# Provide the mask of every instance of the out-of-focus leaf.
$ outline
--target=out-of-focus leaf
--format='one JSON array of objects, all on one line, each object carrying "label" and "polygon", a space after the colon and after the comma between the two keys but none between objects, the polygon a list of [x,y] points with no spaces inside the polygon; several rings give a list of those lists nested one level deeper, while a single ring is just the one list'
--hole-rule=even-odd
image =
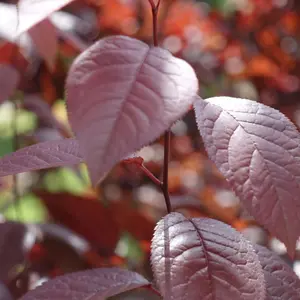
[{"label": "out-of-focus leaf", "polygon": [[266,248],[262,246],[256,245],[255,249],[258,256],[263,269],[266,283],[266,290],[267,296],[266,300],[274,300],[278,299],[283,300],[296,300],[300,298],[300,280],[291,268],[277,255]]},{"label": "out-of-focus leaf", "polygon": [[[48,17],[54,12],[62,8],[75,0],[18,0],[18,18],[19,16],[18,33],[20,34],[28,30]],[[17,12],[17,6],[16,8],[16,14]]]},{"label": "out-of-focus leaf", "polygon": [[13,300],[12,296],[5,285],[4,284],[0,282],[0,300]]},{"label": "out-of-focus leaf", "polygon": [[45,19],[37,25],[39,26],[34,26],[29,30],[29,34],[33,41],[37,49],[37,51],[46,62],[50,70],[53,70],[55,66],[55,61],[57,52],[58,44],[58,38],[57,34],[56,29],[49,19]]},{"label": "out-of-focus leaf", "polygon": [[36,230],[31,226],[27,226],[20,223],[12,222],[6,222],[0,223],[0,280],[4,281],[9,279],[14,273],[14,268],[21,264],[25,264],[26,254],[31,248],[35,241],[36,237]]},{"label": "out-of-focus leaf", "polygon": [[198,89],[198,81],[192,68],[184,61],[174,57],[166,50],[149,46],[138,40],[122,36],[115,36],[103,39],[92,46],[77,58],[70,69],[66,85],[67,93],[67,104],[70,122],[79,142],[81,150],[86,160],[91,176],[92,184],[97,184],[110,169],[121,159],[157,138],[179,118],[186,113],[195,99]]},{"label": "out-of-focus leaf", "polygon": [[0,64],[0,104],[4,101],[9,99],[9,98],[14,92],[18,85],[20,78],[18,71],[11,66],[6,64]]},{"label": "out-of-focus leaf", "polygon": [[113,268],[102,268],[98,269],[83,271],[70,274],[58,277],[45,283],[41,286],[29,292],[19,300],[45,300],[50,298],[53,299],[76,299],[80,300],[95,299],[103,300],[107,298],[123,292],[146,286],[150,284],[146,279],[137,273],[123,269]]},{"label": "out-of-focus leaf", "polygon": [[261,300],[265,299],[264,275],[257,256],[251,244],[239,233],[227,224],[209,218],[196,218],[188,219],[178,213],[173,213],[168,215],[158,223],[152,242],[151,259],[153,272],[161,292],[165,299],[217,299],[228,300],[237,299],[250,300],[254,299]]},{"label": "out-of-focus leaf", "polygon": [[90,243],[96,247],[104,254],[110,254],[113,252],[120,237],[121,229],[114,219],[112,211],[109,207],[104,207],[95,197],[81,197],[64,193],[52,194],[40,191],[35,194],[40,197],[45,204],[53,218],[87,239]]},{"label": "out-of-focus leaf", "polygon": [[74,165],[82,162],[82,157],[79,151],[78,143],[76,139],[64,139],[62,140],[45,142],[36,144],[19,150],[13,153],[7,155],[0,159],[0,176],[4,176],[11,175],[19,173],[48,168],[63,166]]},{"label": "out-of-focus leaf", "polygon": [[233,189],[240,198],[247,209],[255,219],[273,234],[285,243],[291,256],[295,253],[295,244],[300,234],[300,146],[300,136],[298,131],[291,121],[278,111],[272,108],[250,100],[226,97],[215,97],[204,101],[199,99],[195,105],[195,109],[198,127],[204,141],[209,156],[229,182]]},{"label": "out-of-focus leaf", "polygon": [[83,236],[90,242],[104,252],[110,253],[114,250],[121,235],[122,231],[127,231],[134,237],[139,240],[151,240],[154,228],[154,222],[145,215],[141,211],[130,206],[125,201],[111,202],[106,206],[99,201],[95,196],[77,196],[64,193],[48,193],[37,190],[36,195],[40,197],[47,207],[54,219]]},{"label": "out-of-focus leaf", "polygon": [[63,124],[57,120],[53,113],[52,113],[50,105],[44,101],[37,95],[33,94],[34,95],[28,95],[24,97],[23,103],[23,107],[30,111],[35,113],[40,120],[46,125],[54,128],[58,130],[66,135],[67,130]]}]

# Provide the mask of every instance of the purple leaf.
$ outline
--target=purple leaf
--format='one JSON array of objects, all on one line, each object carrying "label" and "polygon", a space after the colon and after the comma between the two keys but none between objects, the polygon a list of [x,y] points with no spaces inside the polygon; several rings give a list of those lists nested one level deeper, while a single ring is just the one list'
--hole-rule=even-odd
[{"label": "purple leaf", "polygon": [[82,162],[83,160],[82,156],[79,152],[79,148],[78,143],[76,139],[62,139],[64,140],[50,141],[40,143],[24,148],[12,153],[7,155],[0,159],[0,176],[6,176],[24,172],[32,171],[42,169],[64,166],[69,166],[77,164]]},{"label": "purple leaf", "polygon": [[101,300],[118,294],[127,291],[151,284],[146,279],[137,273],[123,269],[113,268],[101,268],[91,270],[78,272],[58,277],[45,283],[44,284],[29,292],[19,300],[44,300],[49,299],[58,300],[68,300],[72,299],[81,300],[94,299]]},{"label": "purple leaf", "polygon": [[54,70],[55,66],[55,61],[57,52],[58,44],[58,38],[56,29],[49,19],[45,19],[37,25],[33,27],[29,30],[29,34],[33,41],[36,47],[37,51],[40,55],[46,62],[50,70]]},{"label": "purple leaf", "polygon": [[40,120],[46,125],[56,129],[63,133],[67,134],[67,130],[68,131],[66,127],[63,123],[59,122],[52,112],[50,105],[41,99],[38,95],[32,94],[33,95],[28,95],[24,97],[23,106],[26,109],[30,111],[35,113]]},{"label": "purple leaf", "polygon": [[76,134],[83,154],[87,162],[93,184],[98,183],[105,173],[109,171],[118,161],[156,139],[178,119],[186,113],[195,99],[198,88],[198,82],[192,67],[182,60],[174,57],[167,51],[159,48],[150,47],[141,41],[132,38],[121,36],[116,36],[103,39],[92,46],[77,58],[70,69],[66,84],[67,92],[67,103],[69,118],[72,128]]},{"label": "purple leaf", "polygon": [[17,265],[25,263],[25,257],[27,253],[32,247],[36,237],[36,233],[33,227],[24,225],[20,223],[14,222],[5,222],[0,224],[0,280],[4,281],[8,280],[13,273],[13,269],[17,267]]},{"label": "purple leaf", "polygon": [[19,34],[25,32],[34,26],[48,17],[54,12],[62,8],[75,0],[18,0],[18,14],[19,18],[18,31]]},{"label": "purple leaf", "polygon": [[6,286],[0,281],[0,300],[13,300],[13,298],[10,293]]},{"label": "purple leaf", "polygon": [[287,246],[289,254],[293,257],[295,250],[295,243],[300,234],[300,189],[299,185],[300,175],[300,142],[299,133],[294,125],[279,111],[259,103],[250,100],[224,97],[216,97],[204,101],[200,100],[195,103],[195,109],[198,126],[210,158],[217,166],[226,178],[249,212],[260,223]]},{"label": "purple leaf", "polygon": [[4,101],[8,100],[9,98],[14,92],[18,85],[20,77],[18,71],[11,66],[4,64],[0,64],[0,104]]},{"label": "purple leaf", "polygon": [[205,218],[196,218],[188,219],[179,213],[173,213],[168,215],[157,224],[152,243],[151,257],[152,267],[156,281],[164,298],[180,300],[192,299],[253,300],[265,300],[264,275],[257,256],[250,242],[246,240],[243,236],[228,225],[216,220]]},{"label": "purple leaf", "polygon": [[277,255],[266,248],[256,244],[255,249],[258,256],[263,269],[265,278],[266,286],[266,291],[267,295],[266,300],[274,300],[278,299],[283,300],[296,300],[300,299],[300,280],[291,268]]}]

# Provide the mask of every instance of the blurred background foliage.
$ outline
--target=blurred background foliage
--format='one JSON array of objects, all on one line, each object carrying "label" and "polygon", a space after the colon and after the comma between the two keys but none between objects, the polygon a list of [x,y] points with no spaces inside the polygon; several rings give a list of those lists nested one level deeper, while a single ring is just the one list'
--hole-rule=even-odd
[{"label": "blurred background foliage", "polygon": [[[38,273],[38,279],[90,267],[120,265],[136,270],[151,278],[149,262],[150,244],[154,225],[166,212],[163,196],[138,167],[120,163],[110,173],[97,190],[92,189],[85,165],[20,174],[15,177],[0,178],[0,213],[7,219],[31,223],[56,224],[60,227],[41,227],[48,234],[29,252],[35,257],[42,257],[46,269]],[[159,15],[159,41],[161,46],[190,63],[197,73],[200,85],[200,94],[203,98],[222,95],[246,98],[264,103],[280,110],[299,126],[300,116],[300,2],[289,0],[162,0]],[[72,136],[67,120],[64,99],[64,81],[71,63],[78,54],[95,41],[107,35],[125,34],[152,44],[152,22],[151,11],[147,0],[77,0],[60,12],[54,13],[51,19],[58,32],[58,45],[54,66],[51,67],[30,38],[21,39],[16,44],[10,37],[1,11],[5,5],[13,4],[17,1],[0,1],[0,64],[10,64],[23,75],[15,95],[0,106],[0,157],[22,147],[38,142]],[[178,121],[172,128],[170,174],[169,185],[173,210],[180,211],[189,216],[207,216],[226,222],[245,234],[251,241],[268,246],[287,260],[299,275],[299,253],[294,262],[288,261],[284,245],[270,235],[249,216],[212,163],[208,160],[194,120],[194,114],[191,110],[183,120]],[[163,156],[163,139],[159,138],[154,144],[144,147],[139,153],[148,169],[161,179]],[[79,234],[83,246],[74,242]],[[62,235],[64,228],[73,230]]]}]

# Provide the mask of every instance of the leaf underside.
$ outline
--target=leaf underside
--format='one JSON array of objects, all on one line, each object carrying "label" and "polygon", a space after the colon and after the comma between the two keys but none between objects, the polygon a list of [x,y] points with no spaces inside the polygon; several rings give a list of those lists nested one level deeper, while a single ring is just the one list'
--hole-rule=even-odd
[{"label": "leaf underside", "polygon": [[198,127],[202,137],[209,156],[229,182],[235,192],[243,202],[248,211],[254,216],[256,220],[274,235],[284,242],[288,249],[289,254],[293,257],[295,250],[295,244],[300,232],[300,189],[299,185],[300,175],[300,142],[299,133],[295,126],[279,111],[259,103],[250,100],[225,97],[215,97],[204,101],[200,100],[195,103],[195,110]]},{"label": "leaf underside", "polygon": [[162,220],[157,225],[152,243],[151,259],[153,272],[161,292],[165,299],[174,299],[178,300],[193,299],[226,300],[238,299],[243,300],[265,300],[264,275],[257,256],[251,244],[242,235],[226,224],[212,219],[204,218],[198,218],[188,219],[178,213],[173,213],[168,215]]}]

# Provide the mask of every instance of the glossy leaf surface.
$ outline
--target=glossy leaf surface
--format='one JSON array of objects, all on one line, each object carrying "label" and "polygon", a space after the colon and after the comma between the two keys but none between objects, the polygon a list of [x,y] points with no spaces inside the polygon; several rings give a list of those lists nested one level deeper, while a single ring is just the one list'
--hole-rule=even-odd
[{"label": "glossy leaf surface", "polygon": [[153,272],[161,292],[165,299],[195,299],[230,300],[234,299],[245,300],[265,300],[264,275],[257,256],[251,244],[243,236],[228,225],[216,220],[205,218],[196,218],[188,219],[178,213],[173,213],[168,215],[158,223],[152,243],[151,259]]},{"label": "glossy leaf surface", "polygon": [[300,299],[300,281],[298,277],[290,267],[281,259],[277,255],[266,248],[262,246],[255,245],[255,249],[258,256],[264,272],[265,280],[266,284],[267,300],[273,300],[277,299],[284,300],[295,300]]},{"label": "glossy leaf surface", "polygon": [[118,294],[127,291],[144,286],[149,285],[149,282],[142,276],[134,272],[116,268],[102,268],[100,269],[96,269],[74,273],[58,277],[45,283],[41,286],[31,291],[21,298],[21,300],[41,300],[52,299],[67,300],[72,299],[81,300],[94,299],[101,300]]},{"label": "glossy leaf surface", "polygon": [[235,192],[243,202],[245,206],[258,222],[265,226],[269,231],[285,243],[290,255],[294,255],[295,244],[300,232],[300,147],[300,138],[298,130],[282,113],[269,107],[250,100],[225,97],[215,97],[204,101],[200,100],[196,102],[195,108],[198,127],[204,141],[209,156],[229,182]]},{"label": "glossy leaf surface", "polygon": [[75,60],[70,70],[66,84],[67,94],[67,104],[71,126],[77,137],[83,154],[87,162],[93,184],[99,182],[105,173],[109,171],[118,161],[156,139],[179,118],[186,113],[195,99],[198,88],[198,82],[194,71],[185,61],[173,57],[168,51],[158,48],[152,48],[138,40],[122,36],[114,36],[103,39],[92,46]]},{"label": "glossy leaf surface", "polygon": [[50,141],[40,143],[24,148],[12,153],[7,155],[0,159],[0,176],[6,176],[24,172],[32,171],[42,169],[64,166],[69,166],[77,164],[83,161],[82,155],[79,152],[78,143],[76,139],[62,139],[64,140]]}]

